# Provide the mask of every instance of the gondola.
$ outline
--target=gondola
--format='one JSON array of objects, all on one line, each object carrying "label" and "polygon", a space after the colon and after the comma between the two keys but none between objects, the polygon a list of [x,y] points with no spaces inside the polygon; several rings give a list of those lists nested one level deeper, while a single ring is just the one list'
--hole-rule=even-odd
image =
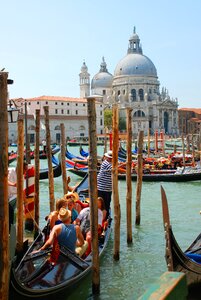
[{"label": "gondola", "polygon": [[[39,159],[47,159],[47,154],[48,153],[44,152],[44,150],[40,150],[39,153]],[[58,146],[53,146],[52,149],[52,155],[53,155],[57,154],[60,150],[60,147]],[[34,151],[31,151],[30,154],[30,158],[33,159],[34,159]]]},{"label": "gondola", "polygon": [[173,271],[182,272],[186,273],[187,278],[187,282],[189,289],[194,289],[198,287],[201,288],[201,233],[184,253],[179,246],[173,233],[171,224],[170,223],[169,212],[167,200],[165,191],[161,186],[162,209],[163,213],[163,219],[165,234],[166,245],[165,249],[165,255],[168,271]]},{"label": "gondola", "polygon": [[[192,173],[181,173],[177,174],[176,172],[172,174],[172,170],[161,170],[161,173],[158,171],[157,175],[156,173],[144,174],[142,176],[142,180],[145,182],[185,182],[192,181],[201,180],[201,171],[196,172]],[[85,170],[76,168],[69,168],[68,171],[69,172],[81,177],[84,177],[88,171],[88,169]],[[118,174],[118,179],[121,180],[126,180],[126,174]],[[132,181],[137,181],[137,174],[132,172],[131,177]]]},{"label": "gondola", "polygon": [[[55,297],[62,299],[71,293],[92,270],[92,253],[83,259],[73,253],[68,249],[60,246],[59,256],[53,263],[52,259],[51,248],[39,252],[33,253],[32,252],[40,248],[44,242],[45,238],[45,231],[40,231],[38,235],[21,259],[15,258],[12,263],[11,272],[10,289],[11,287],[10,299],[18,295],[22,299],[55,299]],[[107,245],[111,230],[111,218],[108,221],[108,226],[105,232],[105,238],[99,240],[99,255],[102,255]],[[77,190],[79,194],[82,192],[83,185],[79,185]],[[86,175],[84,181],[88,180]]]},{"label": "gondola", "polygon": [[[53,156],[52,158],[52,162],[56,165],[54,166],[53,167],[53,177],[55,178],[61,176],[62,172],[61,165],[60,161],[58,160]],[[49,169],[47,168],[43,169],[40,169],[39,175],[39,179],[41,180],[48,179],[48,177]]]},{"label": "gondola", "polygon": [[10,153],[8,156],[8,164],[10,164],[16,160],[17,160],[17,153]]}]

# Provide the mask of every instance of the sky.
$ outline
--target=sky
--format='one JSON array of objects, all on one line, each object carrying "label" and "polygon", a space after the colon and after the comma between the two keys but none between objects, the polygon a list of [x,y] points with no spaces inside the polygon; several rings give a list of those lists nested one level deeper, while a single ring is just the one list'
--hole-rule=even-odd
[{"label": "sky", "polygon": [[99,71],[103,55],[107,64],[108,71],[113,74],[117,64],[127,53],[129,39],[133,32],[134,25],[142,43],[143,54],[149,57],[156,67],[161,88],[166,87],[171,98],[178,98],[179,108],[201,108],[201,100],[199,88],[201,85],[201,0],[127,0],[123,1],[117,0],[103,0],[99,1],[85,0],[16,0],[4,1],[0,0],[1,15],[0,44],[0,71],[3,67],[9,74],[9,78],[14,79],[14,84],[8,86],[10,98],[30,98],[44,95],[51,96],[80,97],[79,74],[84,60],[91,78]]}]

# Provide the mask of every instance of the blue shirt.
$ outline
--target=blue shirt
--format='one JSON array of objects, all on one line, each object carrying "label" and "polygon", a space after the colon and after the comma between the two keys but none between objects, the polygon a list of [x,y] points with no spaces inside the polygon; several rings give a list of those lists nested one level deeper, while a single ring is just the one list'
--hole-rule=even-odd
[{"label": "blue shirt", "polygon": [[60,244],[66,247],[72,251],[75,252],[76,242],[77,239],[75,225],[71,224],[69,224],[67,225],[62,223],[62,228],[61,232],[58,236],[58,240],[59,244]]}]

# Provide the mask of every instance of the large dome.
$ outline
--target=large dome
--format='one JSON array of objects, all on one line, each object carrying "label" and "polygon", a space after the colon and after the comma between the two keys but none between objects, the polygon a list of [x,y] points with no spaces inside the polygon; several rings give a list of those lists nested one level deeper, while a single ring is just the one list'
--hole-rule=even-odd
[{"label": "large dome", "polygon": [[122,59],[120,61],[117,65],[114,72],[114,76],[128,75],[135,76],[148,76],[157,77],[157,71],[154,65],[150,59],[144,55],[143,55],[139,53],[129,53]]}]

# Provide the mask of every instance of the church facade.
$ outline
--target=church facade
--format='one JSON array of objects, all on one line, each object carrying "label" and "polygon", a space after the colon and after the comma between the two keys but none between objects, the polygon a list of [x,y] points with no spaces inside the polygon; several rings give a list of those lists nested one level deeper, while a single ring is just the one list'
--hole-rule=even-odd
[{"label": "church facade", "polygon": [[171,99],[166,88],[162,88],[160,92],[160,83],[158,79],[157,70],[154,64],[148,57],[143,54],[142,47],[140,43],[140,39],[134,28],[133,33],[130,38],[127,53],[117,64],[113,75],[107,69],[107,65],[103,57],[102,60],[99,72],[93,76],[90,87],[90,74],[88,73],[88,69],[84,61],[80,75],[80,97],[88,96],[91,92],[92,95],[103,95],[103,102],[105,106],[111,105],[117,102],[120,109],[120,114],[125,114],[125,108],[129,107],[132,108],[132,126],[133,134],[136,135],[142,129],[147,136],[148,130],[152,135],[157,130],[162,131],[166,134],[175,135],[179,135],[178,122],[178,103],[177,99]]}]

